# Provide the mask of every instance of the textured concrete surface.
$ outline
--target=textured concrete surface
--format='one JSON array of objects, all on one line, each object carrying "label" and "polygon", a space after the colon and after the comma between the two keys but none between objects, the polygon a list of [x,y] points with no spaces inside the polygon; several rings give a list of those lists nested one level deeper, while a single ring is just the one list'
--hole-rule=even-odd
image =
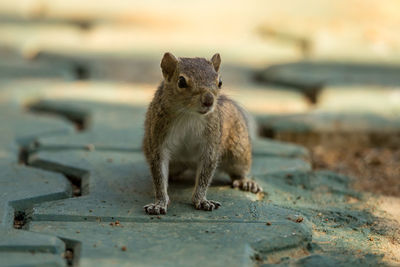
[{"label": "textured concrete surface", "polygon": [[40,118],[27,113],[18,106],[8,104],[0,106],[0,122],[2,126],[0,137],[0,236],[0,249],[1,265],[57,265],[62,266],[66,263],[61,256],[65,249],[64,243],[57,237],[20,230],[26,222],[30,216],[29,211],[35,203],[70,197],[72,193],[71,185],[63,175],[27,167],[19,162],[23,155],[22,147],[32,148],[40,136],[67,134],[72,128],[69,124],[53,117],[45,116]]},{"label": "textured concrete surface", "polygon": [[299,143],[306,145],[323,145],[333,146],[341,144],[348,144],[354,146],[379,145],[383,145],[391,147],[398,147],[399,142],[400,124],[399,113],[400,115],[400,96],[398,87],[384,86],[385,85],[375,86],[371,85],[365,86],[360,86],[344,85],[342,86],[328,86],[325,88],[321,88],[313,108],[305,112],[298,112],[283,114],[262,114],[258,116],[260,131],[263,136],[274,138],[278,140]]},{"label": "textured concrete surface", "polygon": [[[399,26],[397,10],[400,6],[396,0],[377,1],[369,0],[360,2],[355,0],[342,0],[336,1],[322,0],[286,0],[282,2],[253,0],[244,2],[221,1],[217,3],[209,0],[198,3],[188,3],[180,2],[166,3],[156,0],[146,3],[120,1],[87,1],[83,3],[77,0],[65,2],[61,1],[39,0],[24,1],[20,0],[11,2],[5,1],[0,2],[0,13],[3,21],[9,22],[3,26],[0,42],[5,46],[14,48],[28,56],[43,51],[47,52],[74,51],[74,53],[99,51],[110,54],[116,50],[121,54],[153,55],[162,53],[166,46],[181,52],[208,55],[210,49],[224,50],[231,59],[250,62],[267,62],[298,59],[304,54],[313,58],[357,60],[362,61],[399,61],[399,39],[397,30]],[[28,27],[20,22],[36,22]],[[260,38],[260,28],[267,29]],[[86,45],[81,45],[84,40]]]},{"label": "textured concrete surface", "polygon": [[[140,107],[93,102],[63,101],[58,100],[31,104],[29,108],[19,112],[30,118],[29,124],[40,126],[42,131],[23,132],[34,137],[16,145],[26,152],[18,166],[18,149],[7,150],[8,160],[3,165],[1,176],[2,237],[0,251],[3,259],[1,265],[20,265],[24,264],[57,265],[106,266],[112,264],[194,266],[206,263],[212,267],[228,263],[233,266],[243,266],[273,264],[306,266],[324,264],[358,265],[363,266],[381,264],[383,256],[376,241],[368,241],[371,236],[384,236],[393,232],[387,225],[362,206],[364,196],[350,189],[347,178],[330,172],[313,172],[308,161],[308,153],[304,148],[276,141],[257,139],[254,144],[252,175],[265,189],[264,193],[256,195],[232,189],[226,176],[222,174],[217,175],[209,191],[209,197],[220,201],[223,207],[210,213],[194,210],[189,201],[194,183],[191,176],[172,179],[170,189],[171,204],[167,216],[147,216],[142,207],[153,199],[151,179],[140,148],[144,109]],[[49,119],[54,126],[75,125],[74,121],[68,120],[68,110],[77,111],[90,122],[84,128],[55,134],[40,134],[47,129],[39,123],[51,114],[58,117]],[[19,132],[18,125],[10,127],[15,133]]]},{"label": "textured concrete surface", "polygon": [[[354,131],[385,130],[389,135],[398,130],[398,66],[385,64],[399,60],[397,1],[314,1],[305,3],[301,0],[280,2],[255,0],[241,3],[207,1],[193,5],[185,2],[165,3],[157,0],[146,3],[119,1],[0,1],[0,266],[108,266],[112,265],[215,266],[384,266],[400,262],[398,225],[380,211],[376,196],[354,191],[349,184],[349,178],[327,171],[313,171],[309,153],[304,147],[268,139],[256,139],[254,143],[252,175],[264,188],[264,193],[256,195],[232,189],[226,176],[218,173],[211,186],[209,196],[221,202],[223,207],[211,213],[194,210],[189,202],[194,182],[190,174],[172,179],[170,187],[171,203],[167,216],[146,216],[141,208],[153,199],[151,179],[141,151],[144,111],[161,77],[159,62],[162,53],[168,50],[180,56],[210,56],[218,51],[223,57],[222,75],[227,93],[251,111],[260,115],[261,133],[268,137],[309,133]],[[254,84],[254,71],[273,63],[280,63],[255,78],[287,86],[286,90],[271,84]],[[354,104],[372,83],[367,100]],[[332,142],[332,134],[325,137]],[[324,62],[334,57],[335,62]]]}]

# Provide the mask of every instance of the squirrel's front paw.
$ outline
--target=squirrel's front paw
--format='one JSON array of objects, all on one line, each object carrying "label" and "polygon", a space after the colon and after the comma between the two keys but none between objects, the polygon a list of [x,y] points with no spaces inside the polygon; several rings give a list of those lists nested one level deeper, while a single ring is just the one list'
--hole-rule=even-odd
[{"label": "squirrel's front paw", "polygon": [[156,203],[152,203],[145,206],[144,207],[145,212],[150,215],[155,215],[166,214],[167,212],[167,204],[165,204],[162,202],[158,202]]},{"label": "squirrel's front paw", "polygon": [[232,187],[241,189],[241,190],[245,191],[249,191],[253,193],[263,192],[262,191],[264,190],[253,180],[245,178],[241,179],[237,179],[233,181],[232,186]]},{"label": "squirrel's front paw", "polygon": [[215,209],[217,209],[222,205],[219,202],[211,200],[209,200],[203,199],[205,200],[196,201],[195,200],[194,205],[196,209],[201,210],[211,211]]}]

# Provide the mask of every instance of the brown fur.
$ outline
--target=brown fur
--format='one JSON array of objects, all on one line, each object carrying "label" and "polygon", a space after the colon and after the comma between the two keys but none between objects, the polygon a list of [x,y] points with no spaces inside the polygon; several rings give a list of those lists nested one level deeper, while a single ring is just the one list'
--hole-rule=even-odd
[{"label": "brown fur", "polygon": [[[150,214],[166,214],[169,198],[167,193],[168,177],[173,173],[178,173],[188,168],[194,168],[196,172],[196,184],[192,199],[193,204],[197,209],[212,210],[219,207],[220,203],[206,199],[206,192],[217,167],[229,174],[233,182],[233,186],[256,193],[262,190],[254,181],[246,178],[251,166],[251,144],[246,117],[243,110],[233,101],[223,94],[218,86],[219,78],[218,72],[221,60],[219,54],[214,55],[210,61],[203,58],[175,58],[171,53],[166,53],[161,63],[164,80],[156,92],[146,114],[145,127],[145,133],[143,143],[144,153],[149,164],[154,183],[156,202],[145,206],[145,211]],[[188,86],[184,88],[179,88],[178,81],[180,75],[184,77]],[[207,102],[209,106],[205,106]]]}]

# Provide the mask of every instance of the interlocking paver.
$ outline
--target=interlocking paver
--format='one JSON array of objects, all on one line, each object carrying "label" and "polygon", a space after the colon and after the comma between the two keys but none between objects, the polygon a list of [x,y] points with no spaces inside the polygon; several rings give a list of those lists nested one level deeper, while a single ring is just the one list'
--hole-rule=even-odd
[{"label": "interlocking paver", "polygon": [[376,86],[371,85],[365,86],[353,86],[345,85],[343,86],[327,86],[320,94],[318,103],[316,105],[316,109],[328,112],[357,113],[370,113],[384,117],[395,118],[399,116],[400,112],[400,91],[398,86],[382,86],[384,85]]},{"label": "interlocking paver", "polygon": [[361,133],[366,132],[380,132],[384,133],[397,132],[400,127],[400,120],[394,116],[381,116],[377,114],[369,113],[357,113],[331,112],[315,110],[315,111],[303,114],[279,115],[268,115],[259,117],[260,128],[267,132],[272,132],[272,134],[289,133],[295,134],[298,133],[313,133],[317,132],[324,133],[330,133],[357,132]]},{"label": "interlocking paver", "polygon": [[[287,264],[297,262],[301,267],[310,261],[350,263],[355,257],[361,265],[367,261],[366,252],[377,252],[362,240],[368,238],[370,232],[360,231],[345,235],[349,231],[372,223],[377,219],[366,211],[354,211],[357,207],[349,203],[349,199],[360,199],[360,195],[349,189],[347,178],[331,173],[311,171],[307,151],[299,146],[268,140],[255,139],[254,144],[252,176],[263,186],[265,193],[256,195],[231,189],[228,178],[223,175],[217,175],[209,191],[209,197],[221,201],[223,207],[211,213],[196,211],[189,202],[194,182],[191,176],[172,180],[169,190],[172,201],[167,215],[159,217],[145,215],[142,207],[153,199],[151,178],[140,149],[144,109],[128,106],[88,102],[54,101],[54,106],[84,108],[90,113],[91,125],[82,131],[60,136],[43,136],[38,138],[38,145],[27,158],[27,162],[31,167],[51,170],[65,174],[72,183],[74,177],[86,180],[81,185],[81,196],[47,200],[34,205],[30,211],[31,216],[26,226],[28,232],[60,237],[66,248],[73,248],[75,260],[83,266],[136,263],[140,265],[170,262],[174,265],[198,265],[207,258],[212,266],[228,262],[234,266],[279,262]],[[325,242],[341,234],[344,240],[339,247]],[[365,253],[353,252],[360,247]],[[320,257],[307,259],[310,254]],[[315,234],[316,229],[326,235]],[[350,242],[354,238],[361,241]]]},{"label": "interlocking paver", "polygon": [[320,100],[320,95],[324,92],[324,88],[329,87],[341,87],[341,89],[346,89],[351,92],[354,86],[362,86],[367,87],[375,86],[375,88],[384,86],[388,87],[399,86],[400,84],[398,73],[400,69],[398,65],[392,65],[378,62],[371,63],[330,62],[320,61],[302,61],[269,66],[265,69],[257,72],[255,76],[256,80],[264,84],[272,84],[284,86],[285,89],[292,90],[300,92],[308,99],[310,103],[317,104]]},{"label": "interlocking paver", "polygon": [[347,144],[357,145],[360,147],[381,144],[394,147],[398,146],[398,134],[400,130],[399,108],[400,96],[398,87],[382,86],[360,86],[345,85],[341,86],[329,86],[321,90],[318,99],[313,109],[306,112],[287,114],[278,114],[260,115],[258,118],[262,135],[275,138],[279,140],[296,142],[308,145],[319,145],[323,144],[332,146],[346,143]]},{"label": "interlocking paver", "polygon": [[[17,112],[17,108],[6,108],[8,116],[20,114],[17,120],[22,123],[13,125],[7,133],[6,147],[21,130],[34,138],[22,138],[20,143],[6,149],[7,158],[6,167],[15,162],[20,147],[36,141],[34,146],[27,150],[26,162],[30,167],[20,166],[27,174],[28,187],[37,198],[33,200],[32,205],[23,207],[29,216],[23,230],[11,229],[13,213],[9,208],[5,242],[1,254],[10,256],[10,262],[15,262],[15,254],[30,248],[44,255],[43,262],[59,263],[68,251],[73,251],[72,260],[84,266],[118,264],[157,264],[169,260],[176,265],[196,265],[209,258],[216,266],[226,261],[239,266],[263,263],[294,263],[304,266],[312,262],[338,262],[345,265],[355,263],[361,265],[371,262],[381,262],[381,257],[377,255],[370,258],[369,253],[380,253],[367,241],[370,235],[390,234],[392,230],[375,229],[369,226],[380,220],[361,207],[363,196],[349,189],[348,179],[333,173],[312,171],[307,150],[299,146],[266,139],[253,140],[253,161],[252,176],[264,187],[264,194],[255,195],[231,189],[228,177],[218,174],[209,190],[209,197],[221,201],[223,207],[211,213],[196,211],[190,203],[194,181],[190,176],[172,180],[170,186],[171,204],[167,215],[159,218],[145,215],[142,206],[153,200],[152,183],[141,149],[145,107],[117,104],[108,104],[90,101],[59,101],[35,102],[32,106],[43,107],[42,112],[59,115],[56,119],[48,114]],[[82,111],[90,122],[80,131],[72,131],[72,124],[60,132],[48,132],[46,127],[57,128],[53,122],[57,121],[62,129],[68,121],[64,119],[69,109]],[[37,258],[22,252],[21,262],[35,262]],[[12,246],[11,237],[15,233],[22,233],[17,246]],[[43,174],[43,180],[32,178],[33,173]],[[47,188],[41,184],[51,177],[52,181]],[[7,193],[17,188],[11,181]],[[13,170],[17,177],[23,176],[23,172]],[[32,121],[37,123],[35,127],[29,126]],[[156,250],[158,257],[152,257]],[[178,256],[191,254],[191,257]],[[222,252],[216,255],[215,250]]]},{"label": "interlocking paver", "polygon": [[[0,215],[2,225],[9,225],[13,219],[12,208],[17,209],[22,209],[31,207],[35,203],[42,201],[46,201],[61,198],[68,198],[71,194],[71,188],[70,184],[62,175],[29,168],[25,166],[19,166],[16,164],[13,165],[1,162],[1,188],[0,190],[3,204],[0,208]],[[17,179],[19,183],[15,183]]]},{"label": "interlocking paver", "polygon": [[[265,231],[265,240],[287,238],[289,243],[280,243],[268,249],[266,245],[256,245],[256,250],[260,249],[264,254],[268,250],[272,251],[280,246],[305,246],[311,239],[311,230],[305,220],[302,225],[289,220],[288,216],[296,216],[292,210],[272,205],[262,201],[256,201],[254,195],[230,189],[228,178],[222,176],[216,179],[215,185],[210,189],[209,196],[224,202],[224,208],[211,213],[197,212],[190,204],[190,196],[194,181],[175,181],[170,188],[172,202],[169,212],[173,216],[166,216],[159,220],[166,223],[158,224],[153,222],[154,218],[144,214],[142,206],[152,200],[152,184],[143,155],[140,151],[141,136],[134,132],[141,132],[140,122],[143,118],[143,109],[136,111],[129,107],[76,102],[75,107],[84,106],[93,113],[91,125],[84,132],[61,136],[39,138],[37,150],[27,161],[34,166],[36,161],[41,160],[41,167],[46,169],[53,163],[58,163],[67,168],[71,166],[89,172],[89,188],[84,196],[56,201],[48,201],[33,208],[29,230],[51,234],[57,233],[57,236],[82,242],[81,258],[83,263],[89,265],[99,261],[98,255],[102,254],[106,259],[115,253],[120,256],[121,250],[113,248],[117,241],[138,252],[119,260],[120,264],[132,259],[142,263],[158,263],[152,259],[148,259],[149,248],[145,245],[149,237],[129,242],[123,238],[128,233],[115,234],[112,243],[105,242],[102,246],[96,245],[97,249],[93,249],[89,235],[98,239],[102,234],[107,241],[107,232],[96,235],[89,234],[100,227],[112,227],[108,224],[118,219],[132,237],[138,236],[141,228],[155,234],[161,230],[176,229],[184,234],[194,228],[198,228],[197,232],[209,231],[221,234],[227,231],[232,233],[230,242],[219,240],[220,244],[228,242],[229,246],[224,246],[225,255],[230,255],[231,263],[248,262],[253,253],[246,249],[256,238],[260,243],[261,238],[256,229],[265,229],[265,218],[268,217],[274,224],[273,231]],[[256,140],[255,145],[255,156],[253,174],[257,178],[260,174],[277,173],[293,170],[310,170],[309,164],[302,158],[307,158],[307,152],[299,146]],[[204,255],[216,249],[210,244],[215,244],[214,239],[210,240],[204,235],[205,240],[196,250],[203,251],[196,259],[183,258],[179,263],[184,265],[204,260]],[[158,243],[172,249],[177,241],[166,234]],[[171,233],[169,234],[189,244],[194,237],[187,238]],[[245,231],[246,227],[254,230],[252,235]],[[139,223],[144,223],[150,227],[138,227]],[[89,142],[93,147],[93,151],[87,148]],[[167,249],[163,255],[167,256],[171,253]],[[73,234],[65,232],[69,227]],[[49,221],[58,221],[53,226]],[[220,258],[214,265],[220,265]],[[264,165],[266,158],[270,164]],[[78,224],[80,229],[73,231]],[[133,120],[138,123],[126,123]],[[135,249],[139,245],[142,250]],[[63,172],[62,166],[58,171]],[[66,104],[60,101],[59,105]]]},{"label": "interlocking paver", "polygon": [[[108,222],[95,223],[81,222],[33,222],[31,230],[52,233],[62,236],[66,236],[82,241],[81,262],[84,266],[100,265],[105,266],[112,262],[116,264],[159,265],[168,266],[197,266],[206,262],[210,266],[220,266],[226,264],[233,266],[245,266],[252,265],[252,258],[258,249],[260,253],[300,246],[300,249],[311,240],[310,230],[300,224],[289,221],[285,218],[274,220],[274,225],[268,226],[264,223],[220,222],[207,223],[190,221],[186,222],[165,222],[161,219],[145,222],[121,222],[121,226],[111,227]],[[121,250],[125,245],[126,251]],[[276,246],[277,242],[282,246]]]},{"label": "interlocking paver", "polygon": [[273,65],[264,70],[259,72],[259,79],[263,81],[268,82],[294,86],[297,84],[307,87],[342,85],[377,85],[398,86],[400,83],[400,79],[398,75],[400,68],[396,65],[380,63],[361,63],[314,61],[305,61],[301,62],[297,62]]},{"label": "interlocking paver", "polygon": [[9,267],[13,266],[17,267],[18,266],[65,266],[65,261],[61,256],[57,255],[42,253],[33,253],[27,252],[29,253],[13,252],[0,252],[0,259],[2,259],[1,266],[9,266]]},{"label": "interlocking paver", "polygon": [[[136,90],[140,85],[114,83],[109,81],[145,83],[148,90],[160,77],[159,56],[168,46],[184,56],[187,52],[201,56],[211,55],[210,47],[221,52],[226,63],[222,71],[225,87],[235,89],[227,93],[256,113],[290,113],[309,112],[310,106],[301,94],[316,102],[311,113],[304,115],[263,117],[263,135],[271,136],[293,132],[366,130],[373,120],[374,127],[391,133],[399,127],[395,116],[399,111],[392,99],[387,98],[384,107],[391,105],[393,114],[376,112],[369,116],[337,114],[337,88],[321,90],[320,81],[329,84],[356,82],[398,85],[397,66],[374,68],[351,64],[288,65],[272,68],[276,79],[299,86],[302,92],[285,92],[275,87],[262,88],[248,82],[253,70],[262,62],[298,60],[302,55],[300,39],[309,45],[307,54],[315,59],[346,56],[346,63],[358,58],[378,60],[386,57],[389,52],[394,61],[398,58],[397,37],[377,44],[373,34],[382,34],[375,24],[396,26],[393,15],[385,11],[395,2],[379,3],[381,12],[367,12],[365,17],[347,1],[304,4],[287,0],[296,12],[282,13],[282,4],[271,1],[243,6],[230,3],[230,12],[223,14],[219,11],[226,7],[227,1],[216,3],[210,1],[170,18],[172,10],[182,10],[190,4],[178,3],[139,4],[118,1],[95,3],[78,1],[60,2],[36,0],[19,5],[19,1],[0,5],[1,20],[0,39],[0,102],[0,121],[2,127],[0,135],[0,265],[64,265],[78,264],[82,266],[137,265],[219,265],[246,266],[254,265],[303,266],[369,266],[383,265],[382,246],[384,238],[396,236],[387,221],[372,215],[376,207],[365,204],[367,198],[375,197],[352,191],[348,178],[334,173],[312,170],[308,151],[302,147],[272,140],[254,139],[252,176],[263,186],[265,193],[256,195],[231,189],[228,177],[218,173],[209,191],[209,197],[221,201],[224,206],[211,213],[194,210],[190,202],[194,181],[192,176],[175,179],[170,184],[171,203],[167,216],[146,216],[141,207],[153,200],[152,183],[141,149],[144,109],[153,91]],[[85,98],[91,101],[60,101],[31,103],[38,98]],[[263,25],[274,30],[265,40],[259,38],[257,29]],[[207,21],[197,19],[196,13],[208,13]],[[101,104],[93,101],[110,101],[109,97],[120,104]],[[87,80],[83,82],[63,82],[60,78]],[[360,7],[378,5],[368,1]],[[219,23],[233,16],[235,21]],[[383,26],[385,33],[393,30]],[[282,16],[292,18],[282,22]]]},{"label": "interlocking paver", "polygon": [[[30,216],[28,212],[35,203],[63,198],[71,197],[71,185],[63,175],[27,167],[19,163],[18,156],[22,147],[31,148],[39,136],[67,134],[72,128],[66,123],[53,117],[44,117],[38,118],[25,112],[17,106],[8,104],[0,104],[0,122],[2,126],[0,138],[0,237],[0,255],[2,259],[0,265],[4,265],[43,264],[49,264],[62,265],[63,261],[61,255],[65,249],[65,244],[57,237],[13,229],[15,215],[20,213],[21,218],[17,218],[19,226],[23,228]],[[36,253],[41,255],[32,255]]]},{"label": "interlocking paver", "polygon": [[[76,107],[83,105],[90,108],[93,114],[91,127],[82,133],[59,137],[45,137],[40,139],[38,151],[31,159],[31,164],[35,164],[38,159],[44,162],[42,167],[46,168],[46,162],[61,164],[84,170],[90,173],[89,182],[89,195],[76,199],[69,199],[64,201],[77,204],[70,207],[63,205],[62,214],[77,214],[81,217],[88,216],[93,217],[100,216],[117,217],[121,214],[129,212],[130,216],[143,216],[142,207],[145,202],[152,200],[152,184],[144,158],[141,152],[142,126],[144,110],[136,110],[130,107],[94,104],[75,102]],[[303,158],[307,158],[307,152],[301,147],[276,142],[256,140],[255,145],[255,155],[252,173],[257,179],[257,175],[293,171],[310,170],[310,165]],[[55,215],[62,216],[58,210],[58,205],[50,202],[48,207],[35,208],[34,216],[43,216],[54,213]],[[227,189],[228,180],[224,181],[225,186],[215,191],[216,196],[221,189],[221,199],[230,199],[233,191]],[[119,210],[114,216],[110,214],[109,207],[117,204],[123,198],[126,205],[120,205]],[[177,189],[176,197],[183,203],[187,202],[179,195],[180,189],[190,195],[191,187],[187,185],[183,188]],[[91,203],[98,203],[96,207],[88,208],[80,204],[84,199]],[[235,194],[242,199],[246,197],[242,194]],[[134,119],[135,123],[128,123]],[[102,215],[102,210],[107,213]],[[183,206],[182,208],[192,208]],[[93,147],[92,151],[88,148]]]},{"label": "interlocking paver", "polygon": [[66,123],[60,120],[50,116],[38,118],[25,112],[18,104],[0,104],[0,124],[5,126],[0,128],[0,159],[7,160],[14,162],[18,157],[19,146],[18,142],[22,144],[28,144],[36,139],[40,136],[57,135],[65,134],[72,131],[73,127]]}]

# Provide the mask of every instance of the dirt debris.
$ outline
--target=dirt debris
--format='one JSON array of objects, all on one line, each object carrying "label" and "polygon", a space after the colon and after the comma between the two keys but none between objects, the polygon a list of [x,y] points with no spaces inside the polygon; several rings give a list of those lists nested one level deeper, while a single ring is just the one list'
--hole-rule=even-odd
[{"label": "dirt debris", "polygon": [[400,196],[400,148],[370,147],[361,148],[348,146],[342,147],[312,146],[310,149],[312,157],[313,167],[316,169],[328,169],[351,177],[354,188],[358,190],[391,196]]}]

